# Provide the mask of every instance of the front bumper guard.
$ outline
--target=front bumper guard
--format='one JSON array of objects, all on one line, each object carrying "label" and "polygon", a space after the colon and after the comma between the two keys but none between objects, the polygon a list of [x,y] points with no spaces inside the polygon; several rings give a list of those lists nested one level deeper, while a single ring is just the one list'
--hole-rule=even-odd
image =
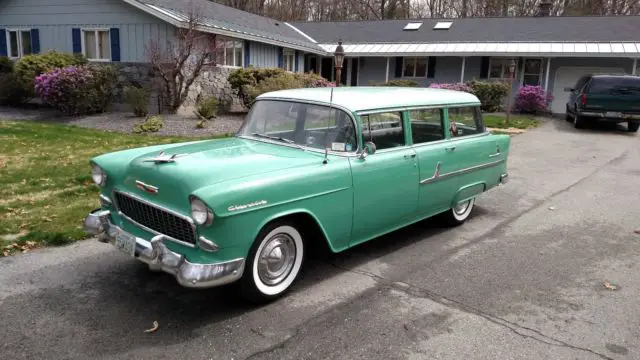
[{"label": "front bumper guard", "polygon": [[[210,264],[192,263],[186,260],[184,256],[168,249],[164,243],[165,235],[156,235],[149,241],[136,237],[134,256],[139,260],[147,264],[151,270],[166,272],[175,276],[180,285],[192,288],[205,288],[219,286],[237,281],[243,275],[245,259],[241,258],[224,262]],[[115,244],[115,236],[120,229],[109,220],[110,214],[109,210],[102,210],[98,209],[88,214],[84,221],[84,231],[92,235],[97,235],[100,242]]]}]

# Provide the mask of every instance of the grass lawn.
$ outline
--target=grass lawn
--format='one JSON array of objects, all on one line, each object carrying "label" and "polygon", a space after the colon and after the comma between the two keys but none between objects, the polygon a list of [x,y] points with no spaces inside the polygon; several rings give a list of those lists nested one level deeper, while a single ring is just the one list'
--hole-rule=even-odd
[{"label": "grass lawn", "polygon": [[194,140],[185,138],[119,134],[70,126],[35,123],[30,121],[18,122],[0,121],[0,256],[4,256],[42,245],[55,245],[64,244],[84,238],[86,234],[82,230],[82,221],[87,212],[99,206],[98,197],[98,189],[91,179],[89,161],[93,156],[122,149],[158,144]]},{"label": "grass lawn", "polygon": [[509,125],[505,124],[506,115],[498,115],[488,114],[483,116],[484,123],[486,127],[491,128],[501,129],[510,128],[525,129],[532,128],[539,126],[539,121],[530,116],[522,115],[514,115],[516,114],[510,116]]}]

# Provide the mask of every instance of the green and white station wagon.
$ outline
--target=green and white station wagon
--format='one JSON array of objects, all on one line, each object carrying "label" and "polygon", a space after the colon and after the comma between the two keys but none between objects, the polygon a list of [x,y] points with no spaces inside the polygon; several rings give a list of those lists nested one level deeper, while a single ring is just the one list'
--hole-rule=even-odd
[{"label": "green and white station wagon", "polygon": [[244,295],[251,300],[271,300],[286,292],[298,276],[307,251],[315,244],[325,244],[334,252],[339,252],[402,227],[436,215],[450,225],[461,224],[470,216],[476,196],[507,181],[507,160],[510,144],[510,136],[490,134],[483,126],[479,100],[473,94],[441,89],[386,87],[346,87],[285,90],[260,95],[238,133],[230,138],[137,148],[101,155],[91,160],[93,180],[101,187],[100,207],[85,218],[85,230],[157,270],[173,274],[181,285],[198,288],[222,285],[238,281]]}]

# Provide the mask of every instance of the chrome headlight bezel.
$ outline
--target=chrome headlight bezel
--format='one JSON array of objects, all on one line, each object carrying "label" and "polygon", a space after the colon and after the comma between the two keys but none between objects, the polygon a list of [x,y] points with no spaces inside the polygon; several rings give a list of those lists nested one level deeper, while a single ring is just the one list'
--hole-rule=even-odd
[{"label": "chrome headlight bezel", "polygon": [[91,173],[92,179],[96,185],[97,185],[101,187],[105,185],[107,181],[107,175],[101,167],[94,163],[91,163],[92,168]]},{"label": "chrome headlight bezel", "polygon": [[194,222],[198,225],[202,226],[206,226],[210,225],[213,221],[214,217],[213,211],[202,200],[195,196],[191,196],[190,199],[191,213],[191,217]]}]

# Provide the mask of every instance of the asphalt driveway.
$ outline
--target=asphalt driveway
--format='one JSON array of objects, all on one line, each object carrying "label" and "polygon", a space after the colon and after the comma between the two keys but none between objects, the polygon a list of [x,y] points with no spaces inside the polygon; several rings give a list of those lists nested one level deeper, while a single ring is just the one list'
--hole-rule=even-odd
[{"label": "asphalt driveway", "polygon": [[[90,240],[63,248],[41,250],[25,255],[0,259],[0,359],[84,359],[95,358],[118,359],[597,359],[640,359],[640,236],[633,231],[640,228],[640,136],[613,129],[577,131],[562,120],[554,120],[535,130],[514,137],[509,164],[511,182],[480,197],[473,217],[462,227],[443,230],[428,220],[338,255],[315,257],[308,261],[303,278],[286,298],[263,307],[251,307],[238,301],[229,288],[194,291],[180,288],[169,275],[148,272],[142,265],[107,246]],[[143,332],[157,320],[160,328],[153,334]],[[607,289],[602,283],[610,282],[616,290]]]}]

